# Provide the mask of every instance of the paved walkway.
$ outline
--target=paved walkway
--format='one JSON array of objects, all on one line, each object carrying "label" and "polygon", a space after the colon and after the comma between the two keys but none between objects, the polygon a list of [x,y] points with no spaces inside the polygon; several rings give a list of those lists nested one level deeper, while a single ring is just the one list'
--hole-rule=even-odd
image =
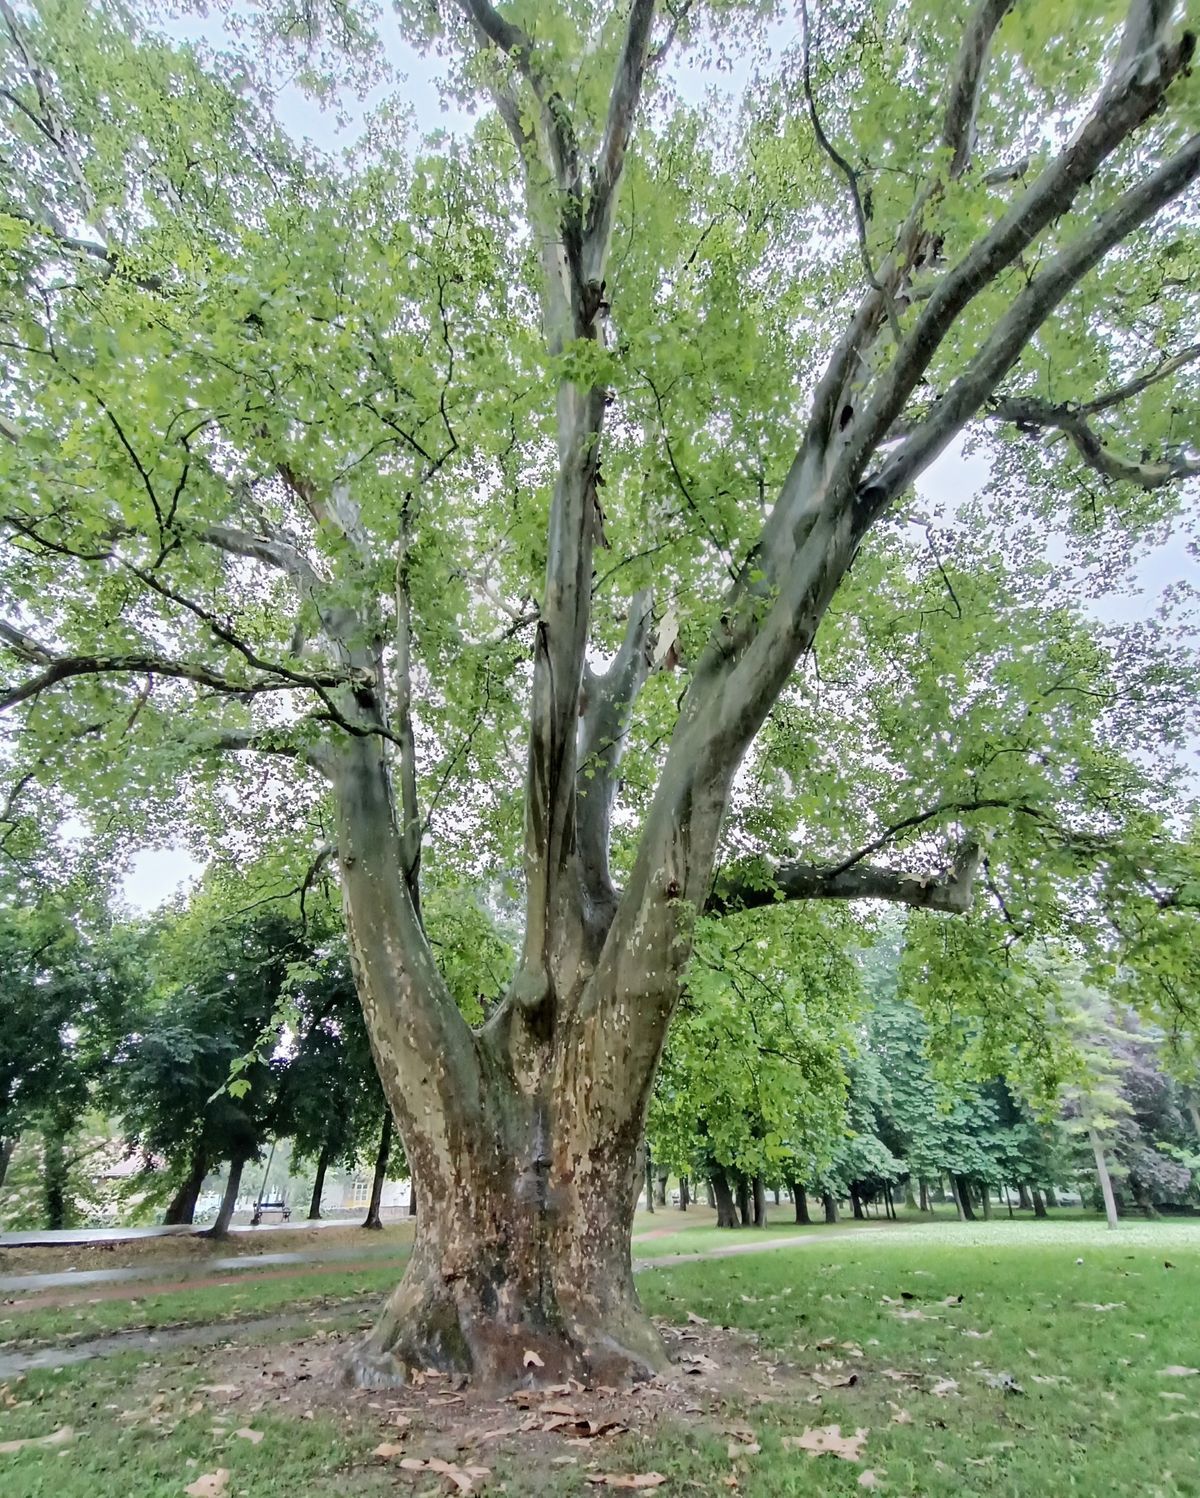
[{"label": "paved walkway", "polygon": [[[157,1225],[141,1226],[0,1232],[0,1249],[7,1247],[93,1246],[159,1238],[201,1236],[208,1232],[210,1224]],[[288,1222],[265,1221],[257,1226],[247,1223],[230,1225],[230,1233],[242,1234],[270,1233],[354,1226],[361,1220],[361,1214],[346,1217],[311,1220],[304,1218]]]}]

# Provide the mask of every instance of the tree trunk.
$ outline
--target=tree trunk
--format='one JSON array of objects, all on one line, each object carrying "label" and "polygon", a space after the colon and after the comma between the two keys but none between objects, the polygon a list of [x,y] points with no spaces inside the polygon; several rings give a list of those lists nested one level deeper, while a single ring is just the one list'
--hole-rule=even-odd
[{"label": "tree trunk", "polygon": [[217,1218],[206,1235],[215,1238],[223,1238],[227,1236],[239,1193],[245,1162],[242,1158],[231,1160],[229,1174]]},{"label": "tree trunk", "polygon": [[852,1209],[852,1213],[855,1220],[864,1220],[865,1216],[861,1199],[858,1190],[853,1185],[850,1189],[850,1200]]},{"label": "tree trunk", "polygon": [[657,1205],[666,1207],[666,1193],[669,1176],[664,1174],[658,1174],[655,1195],[655,1200]]},{"label": "tree trunk", "polygon": [[932,1214],[932,1207],[928,1185],[924,1179],[919,1182],[919,1210],[924,1213],[928,1213]]},{"label": "tree trunk", "polygon": [[68,1168],[65,1131],[56,1121],[47,1123],[44,1136],[43,1190],[46,1225],[49,1230],[61,1230],[67,1226],[68,1195]]},{"label": "tree trunk", "polygon": [[950,1185],[950,1191],[956,1210],[958,1221],[967,1221],[963,1203],[955,1177],[952,1172],[948,1177]]},{"label": "tree trunk", "polygon": [[773,1187],[774,1205],[779,1206],[781,1203],[781,1194],[780,1187],[777,1185]]},{"label": "tree trunk", "polygon": [[655,1212],[653,1166],[648,1146],[645,1152],[645,1193],[646,1211],[650,1213]]},{"label": "tree trunk", "polygon": [[753,1219],[755,1228],[764,1228],[767,1224],[767,1212],[766,1189],[762,1174],[756,1174],[753,1180]]},{"label": "tree trunk", "polygon": [[308,1214],[308,1220],[321,1220],[321,1203],[326,1175],[329,1162],[329,1151],[327,1147],[322,1147],[318,1159]]},{"label": "tree trunk", "polygon": [[838,1209],[836,1200],[831,1193],[823,1193],[823,1200],[824,1216],[826,1224],[835,1224],[838,1220]]},{"label": "tree trunk", "polygon": [[1018,1207],[1022,1210],[1031,1210],[1033,1206],[1028,1185],[1024,1182],[1018,1182]]},{"label": "tree trunk", "polygon": [[795,1220],[797,1224],[810,1225],[811,1221],[808,1208],[807,1196],[805,1188],[794,1182],[789,1186],[795,1206]]},{"label": "tree trunk", "polygon": [[1040,1189],[1033,1187],[1031,1193],[1033,1210],[1035,1218],[1042,1219],[1046,1218],[1048,1214],[1044,1197]]},{"label": "tree trunk", "polygon": [[1096,1169],[1104,1204],[1107,1225],[1110,1230],[1117,1230],[1119,1223],[1118,1213],[1110,1175],[1102,1142],[1095,1128],[1088,1126],[1088,1138],[1092,1148]]},{"label": "tree trunk", "polygon": [[976,1221],[976,1216],[971,1197],[969,1182],[964,1175],[952,1175],[951,1180],[956,1196],[961,1208],[961,1217],[968,1221]]},{"label": "tree trunk", "polygon": [[715,1210],[717,1206],[717,1201],[711,1178],[705,1178],[706,1199],[708,1207]]},{"label": "tree trunk", "polygon": [[739,1171],[735,1176],[737,1205],[742,1227],[751,1225],[753,1220],[750,1183],[747,1177]]},{"label": "tree trunk", "polygon": [[984,1221],[990,1221],[992,1217],[991,1188],[988,1183],[981,1181],[976,1184]]},{"label": "tree trunk", "polygon": [[680,1176],[680,1200],[679,1205],[681,1211],[687,1211],[690,1204],[690,1197],[689,1180],[687,1176]]},{"label": "tree trunk", "polygon": [[408,1209],[408,1214],[411,1218],[415,1218],[418,1214],[418,1202],[415,1182],[410,1180],[410,1189]]},{"label": "tree trunk", "polygon": [[1045,1189],[1045,1196],[1047,1207],[1057,1209],[1059,1205],[1055,1189],[1052,1185],[1048,1185]]},{"label": "tree trunk", "polygon": [[715,1171],[710,1178],[710,1185],[715,1198],[717,1213],[717,1228],[734,1228],[739,1225],[735,1202],[726,1173],[722,1171]]},{"label": "tree trunk", "polygon": [[391,1146],[393,1129],[393,1119],[390,1107],[385,1114],[375,1163],[371,1194],[367,1215],[362,1226],[370,1230],[382,1230],[382,1223],[380,1213],[381,1200]]},{"label": "tree trunk", "polygon": [[163,1219],[163,1225],[184,1225],[193,1223],[196,1205],[208,1168],[207,1160],[198,1149],[193,1153],[189,1172],[166,1208]]},{"label": "tree trunk", "polygon": [[1197,1140],[1200,1140],[1200,1107],[1194,1098],[1189,1098],[1187,1105],[1188,1112]]},{"label": "tree trunk", "polygon": [[4,1183],[12,1156],[18,1141],[16,1137],[0,1138],[0,1188],[3,1188]]}]

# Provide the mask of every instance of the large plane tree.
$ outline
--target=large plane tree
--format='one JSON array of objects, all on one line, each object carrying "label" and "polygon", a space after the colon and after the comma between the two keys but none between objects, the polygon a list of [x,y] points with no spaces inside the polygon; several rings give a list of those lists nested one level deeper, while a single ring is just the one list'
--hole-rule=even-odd
[{"label": "large plane tree", "polygon": [[[409,43],[439,57],[468,129],[418,141],[439,119],[413,119],[367,13],[346,2],[237,7],[226,52],[182,47],[118,0],[0,0],[1,510],[9,773],[4,846],[20,857],[23,820],[74,811],[104,850],[181,827],[232,858],[327,820],[364,1015],[422,1204],[412,1262],[355,1366],[370,1381],[433,1365],[492,1379],[643,1374],[665,1359],[632,1285],[629,1242],[646,1105],[700,919],[759,920],[774,901],[799,901],[819,937],[825,900],[892,900],[917,909],[909,966],[937,1001],[986,1012],[994,1044],[1034,1044],[1043,995],[1021,975],[1021,950],[1044,929],[1143,972],[1145,990],[1183,1014],[1195,989],[1195,861],[1173,757],[1194,711],[1185,625],[1103,626],[1085,599],[1123,581],[1144,540],[1164,537],[1195,474],[1198,108],[1192,35],[1170,1],[812,0],[790,21],[764,5],[682,0],[402,0],[395,15]],[[504,998],[474,1027],[456,1005],[421,898],[422,872],[459,890],[477,877],[495,911],[523,902],[523,940]],[[326,97],[341,81],[382,90],[351,150],[331,160],[272,122],[273,84],[286,68]],[[750,88],[703,94],[728,65]],[[938,487],[914,498],[915,481],[943,454]]]}]

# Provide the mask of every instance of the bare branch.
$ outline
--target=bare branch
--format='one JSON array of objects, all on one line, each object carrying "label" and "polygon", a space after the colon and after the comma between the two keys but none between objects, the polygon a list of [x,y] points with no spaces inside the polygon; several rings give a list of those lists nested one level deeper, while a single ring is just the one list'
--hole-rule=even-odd
[{"label": "bare branch", "polygon": [[944,144],[952,153],[949,174],[952,180],[961,177],[970,160],[974,145],[974,125],[986,57],[993,35],[1016,0],[977,0],[966,25],[948,97],[942,139]]},{"label": "bare branch", "polygon": [[970,841],[962,846],[949,870],[925,876],[858,862],[851,866],[825,867],[791,863],[781,864],[763,880],[741,883],[733,879],[718,882],[706,907],[706,914],[718,915],[795,900],[881,900],[949,914],[963,914],[971,908],[975,878],[982,858],[980,846]]}]

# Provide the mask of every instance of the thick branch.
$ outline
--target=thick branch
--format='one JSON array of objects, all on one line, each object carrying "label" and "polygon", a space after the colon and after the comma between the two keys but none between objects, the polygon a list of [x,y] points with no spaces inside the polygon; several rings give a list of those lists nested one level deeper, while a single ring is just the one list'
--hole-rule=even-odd
[{"label": "thick branch", "polygon": [[981,860],[981,850],[976,843],[965,843],[950,869],[934,876],[902,872],[866,863],[826,867],[792,863],[781,864],[764,879],[744,883],[732,878],[720,881],[709,899],[705,913],[718,915],[795,900],[879,900],[951,914],[962,914],[971,908],[974,882]]},{"label": "thick branch", "polygon": [[589,916],[605,931],[618,902],[609,867],[609,845],[612,810],[617,790],[617,771],[623,755],[635,701],[649,671],[653,620],[651,592],[646,590],[633,599],[622,644],[610,668],[601,676],[587,671],[578,735],[578,759],[576,805],[578,851],[585,894],[590,906]]},{"label": "thick branch", "polygon": [[314,591],[320,586],[321,580],[313,567],[300,551],[288,543],[273,537],[259,536],[232,526],[218,524],[192,527],[192,532],[198,539],[227,553],[259,561],[290,574],[307,591]]},{"label": "thick branch", "polygon": [[977,0],[968,21],[960,48],[948,97],[942,137],[943,143],[952,153],[949,175],[953,180],[961,177],[969,162],[974,146],[975,120],[986,59],[992,36],[1016,0]]},{"label": "thick branch", "polygon": [[1177,455],[1159,462],[1137,461],[1122,457],[1109,451],[1103,439],[1092,429],[1078,407],[1068,404],[1057,404],[1032,397],[1001,397],[990,403],[986,414],[993,420],[1014,424],[1023,431],[1035,429],[1058,429],[1066,434],[1085,463],[1110,480],[1132,483],[1145,490],[1159,488],[1174,482],[1200,475],[1200,460]]}]

